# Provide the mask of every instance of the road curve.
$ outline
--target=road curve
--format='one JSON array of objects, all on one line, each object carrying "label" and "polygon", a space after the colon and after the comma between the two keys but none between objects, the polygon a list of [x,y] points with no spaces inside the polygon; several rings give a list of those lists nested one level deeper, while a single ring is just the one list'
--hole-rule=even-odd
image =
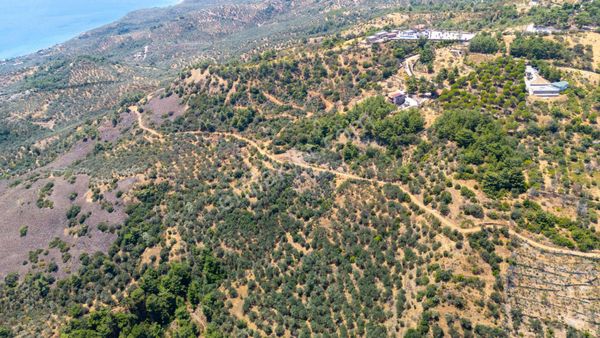
[{"label": "road curve", "polygon": [[140,128],[145,131],[156,137],[162,142],[164,139],[164,135],[156,130],[146,126],[145,125],[143,121],[143,117],[139,111],[137,106],[132,106],[128,108],[130,109],[129,110],[135,113],[137,117],[137,121]]}]

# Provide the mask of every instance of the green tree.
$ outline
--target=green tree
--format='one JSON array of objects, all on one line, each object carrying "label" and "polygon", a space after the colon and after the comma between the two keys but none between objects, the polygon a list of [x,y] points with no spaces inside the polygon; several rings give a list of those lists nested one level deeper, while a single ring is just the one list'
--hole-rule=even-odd
[{"label": "green tree", "polygon": [[469,51],[472,52],[479,53],[492,54],[496,53],[499,49],[499,45],[497,40],[492,36],[488,33],[480,33],[475,36],[469,43]]}]

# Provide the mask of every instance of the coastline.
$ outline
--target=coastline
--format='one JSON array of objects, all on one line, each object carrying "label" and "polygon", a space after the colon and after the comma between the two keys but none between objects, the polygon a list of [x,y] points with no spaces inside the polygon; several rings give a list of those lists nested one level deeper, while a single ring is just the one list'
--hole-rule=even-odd
[{"label": "coastline", "polygon": [[[47,28],[42,26],[41,31],[51,31],[52,33],[37,36],[35,40],[24,42],[20,38],[18,41],[21,45],[10,46],[6,41],[4,47],[0,46],[0,62],[6,62],[40,52],[41,51],[61,44],[89,31],[122,19],[131,13],[140,10],[155,8],[165,8],[179,5],[185,2],[185,0],[157,0],[142,7],[138,6],[121,11],[108,12],[108,9],[98,13],[87,14],[82,12],[80,13],[73,13],[62,15],[64,21],[55,21],[56,27]],[[13,32],[7,27],[0,27],[0,34],[9,35]],[[23,18],[13,18],[14,21],[19,21]],[[61,16],[54,15],[53,18],[61,18]],[[3,45],[1,40],[0,45]]]}]

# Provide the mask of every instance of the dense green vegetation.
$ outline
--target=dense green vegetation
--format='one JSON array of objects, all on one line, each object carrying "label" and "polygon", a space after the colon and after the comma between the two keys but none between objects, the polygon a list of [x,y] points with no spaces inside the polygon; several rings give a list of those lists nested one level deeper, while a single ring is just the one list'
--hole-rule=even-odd
[{"label": "dense green vegetation", "polygon": [[[564,217],[558,217],[544,210],[537,204],[527,199],[522,206],[516,206],[511,217],[516,220],[519,225],[535,233],[542,233],[556,244],[561,246],[565,246],[571,248],[577,248],[583,251],[596,250],[600,248],[600,234],[594,229],[578,223]],[[566,230],[566,236],[562,229]]]},{"label": "dense green vegetation", "polygon": [[348,132],[350,127],[359,129],[361,138],[373,139],[393,150],[403,145],[414,144],[417,140],[416,134],[423,130],[424,122],[417,110],[402,111],[393,113],[396,107],[386,101],[385,97],[377,96],[366,100],[357,105],[346,114],[340,114],[328,115],[318,119],[307,118],[296,124],[291,128],[286,129],[276,144],[285,144],[289,146],[308,150],[329,145],[331,141],[335,141],[341,133]]},{"label": "dense green vegetation", "polygon": [[[178,337],[197,337],[200,333],[198,327],[190,321],[190,315],[187,310],[189,306],[195,307],[201,304],[203,312],[209,322],[215,318],[215,308],[222,305],[215,294],[217,285],[223,277],[223,272],[213,257],[207,252],[196,252],[192,254],[191,262],[175,263],[162,267],[160,272],[151,268],[147,269],[141,277],[137,287],[132,289],[127,297],[122,301],[128,309],[124,312],[112,312],[108,309],[99,310],[71,321],[63,331],[65,337],[90,337],[135,336],[160,337],[164,335],[168,325],[175,320],[177,328],[172,334]],[[81,317],[83,309],[75,306],[70,310],[74,317]],[[209,336],[214,335],[215,327],[209,327],[206,332]]]},{"label": "dense green vegetation", "polygon": [[441,94],[439,99],[443,104],[445,109],[451,110],[458,109],[479,109],[483,108],[487,110],[510,110],[524,108],[526,93],[523,77],[525,66],[523,61],[518,61],[509,57],[500,57],[493,61],[479,65],[476,70],[466,76],[458,78],[450,87],[450,89],[444,89]]},{"label": "dense green vegetation", "polygon": [[[481,182],[485,192],[497,196],[505,192],[510,192],[517,194],[525,192],[526,184],[522,171],[525,158],[517,149],[517,140],[507,135],[503,128],[489,116],[475,111],[455,110],[446,112],[436,121],[435,129],[438,136],[442,139],[456,142],[462,150],[459,159],[463,165],[459,169],[458,175],[462,178],[475,178]],[[472,166],[476,166],[477,170],[473,170]]]},{"label": "dense green vegetation", "polygon": [[569,56],[564,46],[557,42],[547,40],[542,37],[537,37],[517,36],[513,42],[511,43],[510,50],[511,55],[517,57],[525,57],[529,59],[550,59],[557,60],[568,59]]},{"label": "dense green vegetation", "polygon": [[492,54],[496,53],[500,48],[499,44],[497,39],[489,34],[484,33],[480,33],[475,36],[469,43],[469,51],[479,53]]},{"label": "dense green vegetation", "polygon": [[600,26],[600,1],[595,0],[572,3],[565,2],[560,6],[552,6],[548,7],[544,6],[533,6],[529,13],[536,25],[551,26],[562,29],[566,29],[573,25],[578,27],[591,26]]},{"label": "dense green vegetation", "polygon": [[562,75],[561,71],[557,68],[553,66],[542,60],[534,60],[536,61],[532,62],[533,66],[537,69],[542,76],[549,81],[553,82],[557,82],[561,80],[562,76]]}]

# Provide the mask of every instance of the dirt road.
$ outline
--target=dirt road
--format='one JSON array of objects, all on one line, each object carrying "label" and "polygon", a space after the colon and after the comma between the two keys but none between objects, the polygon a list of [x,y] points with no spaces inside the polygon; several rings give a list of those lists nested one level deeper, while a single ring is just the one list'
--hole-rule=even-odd
[{"label": "dirt road", "polygon": [[136,114],[139,127],[143,130],[158,138],[160,141],[164,141],[164,135],[157,131],[153,129],[146,126],[145,125],[143,121],[143,117],[139,111],[137,106],[130,106],[129,109]]},{"label": "dirt road", "polygon": [[[516,237],[532,246],[541,250],[558,254],[569,255],[596,259],[600,259],[600,252],[583,252],[553,247],[536,241],[515,231],[509,223],[490,223],[480,224],[474,227],[468,228],[463,228],[451,220],[443,216],[436,210],[426,205],[418,198],[405,189],[402,185],[398,183],[366,178],[353,174],[308,164],[300,159],[284,155],[286,154],[277,155],[273,154],[266,150],[253,140],[245,137],[238,134],[226,132],[210,132],[192,131],[190,132],[182,132],[182,134],[205,136],[206,135],[218,135],[222,137],[227,137],[234,138],[247,144],[256,149],[259,154],[275,163],[284,164],[291,164],[295,166],[320,173],[329,173],[341,178],[358,181],[369,182],[378,186],[389,184],[396,186],[402,191],[410,197],[411,202],[434,217],[439,220],[441,224],[466,235],[480,231],[487,226],[508,227],[510,235]],[[164,139],[164,135],[157,131],[144,125],[141,116],[136,107],[134,111],[138,117],[138,123],[141,129],[157,137],[162,141]]]}]

